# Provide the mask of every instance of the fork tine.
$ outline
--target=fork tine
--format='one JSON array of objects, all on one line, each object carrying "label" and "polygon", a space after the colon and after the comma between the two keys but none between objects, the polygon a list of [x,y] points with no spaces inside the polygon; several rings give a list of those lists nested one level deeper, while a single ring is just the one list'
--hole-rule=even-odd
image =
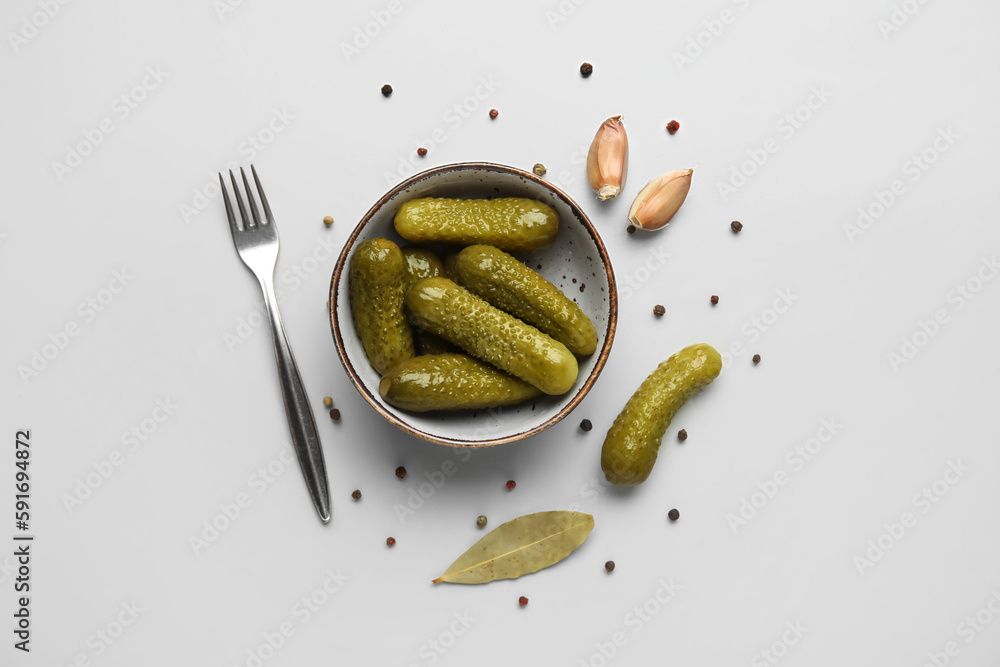
[{"label": "fork tine", "polygon": [[240,231],[238,227],[232,207],[224,181],[220,171],[218,175],[219,176],[220,186],[231,231],[234,236]]},{"label": "fork tine", "polygon": [[270,209],[269,204],[258,177],[255,167],[251,163],[251,169],[254,180],[255,181],[268,224],[273,224],[274,220]]},{"label": "fork tine", "polygon": [[244,230],[248,229],[253,226],[250,219],[248,217],[243,201],[238,185],[232,170],[229,171],[237,203],[241,216]]},{"label": "fork tine", "polygon": [[255,225],[262,225],[261,220],[253,193],[253,191],[249,185],[244,169],[240,166],[240,170],[245,190]]}]

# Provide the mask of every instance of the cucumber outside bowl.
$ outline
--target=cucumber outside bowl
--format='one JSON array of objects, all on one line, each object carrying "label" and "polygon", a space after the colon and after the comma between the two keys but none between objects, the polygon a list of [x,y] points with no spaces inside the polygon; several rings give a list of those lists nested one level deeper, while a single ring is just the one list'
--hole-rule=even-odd
[{"label": "cucumber outside bowl", "polygon": [[[413,176],[392,188],[374,204],[354,229],[337,260],[330,286],[330,313],[332,333],[340,360],[353,384],[365,400],[388,421],[409,434],[436,443],[458,447],[483,447],[518,441],[545,430],[566,417],[588,393],[607,362],[616,329],[618,309],[616,285],[610,259],[598,233],[582,209],[564,192],[533,174],[510,166],[481,162],[466,162],[439,166]],[[525,404],[491,409],[413,413],[393,407],[384,401],[378,391],[380,376],[369,363],[354,328],[349,299],[348,280],[350,256],[358,244],[370,238],[385,237],[404,247],[408,242],[397,235],[392,221],[403,202],[422,197],[486,198],[504,196],[535,198],[553,207],[561,217],[559,231],[554,242],[530,253],[515,253],[516,257],[545,277],[581,306],[597,328],[598,342],[596,353],[579,359],[579,376],[570,391],[560,396],[542,396]]]}]

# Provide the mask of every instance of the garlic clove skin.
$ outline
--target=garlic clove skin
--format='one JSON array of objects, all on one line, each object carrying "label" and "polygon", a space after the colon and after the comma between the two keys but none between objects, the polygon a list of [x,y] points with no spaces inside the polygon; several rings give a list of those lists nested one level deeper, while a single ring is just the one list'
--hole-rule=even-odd
[{"label": "garlic clove skin", "polygon": [[631,205],[628,216],[630,223],[638,228],[651,231],[660,229],[668,224],[683,204],[689,191],[694,168],[670,171],[650,181],[639,193]]},{"label": "garlic clove skin", "polygon": [[589,184],[601,201],[613,199],[620,193],[626,182],[628,166],[628,140],[622,120],[624,116],[616,116],[607,119],[599,128],[590,147],[587,162],[587,173]]}]

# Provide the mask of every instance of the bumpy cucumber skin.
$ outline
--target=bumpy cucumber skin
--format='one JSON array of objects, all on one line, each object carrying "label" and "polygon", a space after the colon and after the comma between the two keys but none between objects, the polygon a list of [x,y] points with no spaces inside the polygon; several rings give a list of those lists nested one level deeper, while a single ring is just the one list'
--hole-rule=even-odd
[{"label": "bumpy cucumber skin", "polygon": [[701,343],[686,347],[663,362],[646,379],[630,399],[609,430],[602,448],[601,465],[608,482],[619,485],[633,485],[641,483],[647,479],[655,463],[662,438],[677,411],[689,397],[714,380],[722,370],[722,358],[711,345]]},{"label": "bumpy cucumber skin", "polygon": [[408,291],[405,297],[405,304],[412,314],[415,324],[450,341],[468,353],[528,382],[547,394],[558,395],[569,391],[577,378],[578,366],[576,359],[565,346],[537,329],[498,309],[447,278],[438,277],[421,280]]},{"label": "bumpy cucumber skin", "polygon": [[534,326],[565,345],[573,353],[580,356],[591,355],[597,348],[597,332],[592,322],[577,304],[564,295],[562,291],[533,270],[510,255],[494,247],[474,244],[459,252],[455,268],[456,282],[495,306]]},{"label": "bumpy cucumber skin", "polygon": [[405,246],[401,250],[406,262],[407,272],[407,289],[420,279],[444,275],[444,265],[434,252],[425,248],[414,246]]},{"label": "bumpy cucumber skin", "polygon": [[397,231],[403,238],[415,243],[446,242],[467,245],[482,243],[513,252],[534,250],[552,242],[558,233],[559,215],[553,208],[539,201],[523,198],[509,197],[492,199],[419,198],[406,202],[395,215],[394,224]]},{"label": "bumpy cucumber skin", "polygon": [[403,299],[407,277],[406,263],[402,253],[396,244],[384,238],[373,238],[359,244],[351,257],[349,277],[350,300],[354,324],[370,363],[381,374],[397,363],[414,356],[413,334],[403,310]]},{"label": "bumpy cucumber skin", "polygon": [[[407,265],[407,278],[404,291],[408,289],[420,279],[445,275],[445,268],[439,257],[431,250],[413,245],[402,247],[402,252]],[[457,348],[438,336],[418,328],[413,331],[415,349],[419,355],[439,354],[456,352]]]},{"label": "bumpy cucumber skin", "polygon": [[418,356],[397,364],[384,375],[379,385],[380,394],[391,405],[408,411],[421,412],[437,410],[480,409],[519,404],[541,395],[541,391],[528,383],[467,355],[454,353]]}]

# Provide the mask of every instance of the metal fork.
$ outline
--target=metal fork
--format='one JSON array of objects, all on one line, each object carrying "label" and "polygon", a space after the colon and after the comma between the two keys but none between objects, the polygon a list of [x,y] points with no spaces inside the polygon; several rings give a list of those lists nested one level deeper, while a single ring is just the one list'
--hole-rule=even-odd
[{"label": "metal fork", "polygon": [[310,495],[322,521],[327,524],[331,517],[331,505],[327,473],[315,422],[305,390],[284,331],[274,290],[273,276],[279,247],[279,239],[270,207],[254,167],[250,166],[266,219],[261,219],[253,193],[242,166],[240,170],[251,213],[249,218],[233,171],[229,171],[243,227],[238,226],[223,177],[219,172],[220,184],[233,240],[240,257],[260,283],[269,319],[284,404],[292,440]]}]

